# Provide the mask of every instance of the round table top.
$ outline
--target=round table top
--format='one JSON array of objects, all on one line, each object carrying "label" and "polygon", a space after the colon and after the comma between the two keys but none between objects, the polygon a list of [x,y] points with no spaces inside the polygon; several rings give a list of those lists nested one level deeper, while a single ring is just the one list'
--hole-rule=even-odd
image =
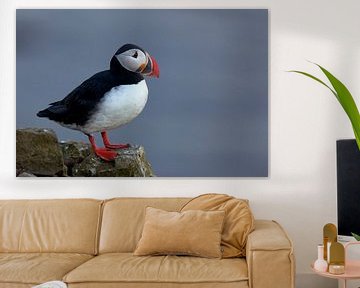
[{"label": "round table top", "polygon": [[345,269],[345,273],[343,274],[332,274],[328,272],[321,272],[314,269],[314,264],[311,265],[312,270],[317,274],[325,277],[337,279],[346,279],[344,280],[351,279],[360,279],[360,261],[353,261],[349,260],[347,261],[346,262]]}]

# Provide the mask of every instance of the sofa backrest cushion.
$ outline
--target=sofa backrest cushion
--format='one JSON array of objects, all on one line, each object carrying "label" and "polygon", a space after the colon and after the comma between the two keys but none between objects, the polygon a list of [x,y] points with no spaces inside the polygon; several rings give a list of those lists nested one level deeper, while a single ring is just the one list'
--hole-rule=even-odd
[{"label": "sofa backrest cushion", "polygon": [[189,198],[118,198],[105,201],[103,210],[102,223],[100,232],[99,253],[108,253],[125,252],[130,253],[134,251],[141,236],[144,222],[145,210],[148,206],[169,211],[179,211],[183,205],[189,201]]},{"label": "sofa backrest cushion", "polygon": [[191,200],[182,207],[181,211],[195,210],[216,211],[222,210],[226,212],[223,231],[222,232],[221,244],[223,253],[222,258],[242,257],[246,257],[246,244],[248,235],[254,230],[254,217],[249,206],[249,200],[237,199],[232,196],[224,194],[203,194]]},{"label": "sofa backrest cushion", "polygon": [[29,253],[48,252],[97,254],[97,241],[101,212],[102,201],[87,199],[67,199],[65,200],[0,200],[0,252],[25,252]]}]

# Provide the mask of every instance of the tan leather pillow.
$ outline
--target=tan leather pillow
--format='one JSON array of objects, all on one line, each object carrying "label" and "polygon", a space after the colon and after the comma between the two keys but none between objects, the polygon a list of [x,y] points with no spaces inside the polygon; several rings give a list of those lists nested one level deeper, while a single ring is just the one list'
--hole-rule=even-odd
[{"label": "tan leather pillow", "polygon": [[221,251],[220,244],[225,212],[223,211],[203,211],[193,210],[182,212],[170,212],[150,207],[146,208],[145,220],[141,237],[133,254],[138,256],[151,255],[189,255],[210,258],[221,258]]},{"label": "tan leather pillow", "polygon": [[246,256],[246,243],[248,234],[254,230],[254,218],[248,204],[248,200],[241,200],[225,194],[204,194],[192,199],[182,207],[181,211],[196,210],[202,210],[215,211],[220,210],[225,211],[226,214],[224,222],[224,226],[222,234],[221,247],[223,252],[221,257],[225,258],[240,257]]}]

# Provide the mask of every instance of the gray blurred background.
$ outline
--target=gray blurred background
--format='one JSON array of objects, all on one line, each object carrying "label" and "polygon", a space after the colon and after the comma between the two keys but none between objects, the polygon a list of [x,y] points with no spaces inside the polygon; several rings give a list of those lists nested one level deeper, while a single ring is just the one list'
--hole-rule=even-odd
[{"label": "gray blurred background", "polygon": [[[143,145],[157,176],[232,177],[268,177],[268,14],[266,9],[222,10],[22,10],[17,10],[16,30],[17,56],[17,89],[16,114],[17,128],[30,127],[45,127],[54,129],[60,140],[79,140],[87,142],[87,137],[80,132],[67,129],[47,119],[37,117],[36,113],[52,102],[63,98],[83,81],[97,72],[109,69],[109,61],[116,50],[125,43],[134,43],[148,51],[158,62],[160,69],[160,79],[146,79],[149,90],[149,100],[142,114],[128,125],[110,132],[110,141]],[[100,136],[97,144],[102,144]]]}]

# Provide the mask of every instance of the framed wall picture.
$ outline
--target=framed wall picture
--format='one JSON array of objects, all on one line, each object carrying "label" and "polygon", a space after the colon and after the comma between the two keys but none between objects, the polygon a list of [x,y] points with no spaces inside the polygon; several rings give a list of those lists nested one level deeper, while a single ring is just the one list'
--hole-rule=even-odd
[{"label": "framed wall picture", "polygon": [[[268,177],[268,11],[264,9],[116,9],[106,10],[18,9],[16,17],[16,79],[17,99],[16,103],[17,139],[17,176],[105,176],[216,177]],[[112,146],[120,143],[131,146]]]}]

